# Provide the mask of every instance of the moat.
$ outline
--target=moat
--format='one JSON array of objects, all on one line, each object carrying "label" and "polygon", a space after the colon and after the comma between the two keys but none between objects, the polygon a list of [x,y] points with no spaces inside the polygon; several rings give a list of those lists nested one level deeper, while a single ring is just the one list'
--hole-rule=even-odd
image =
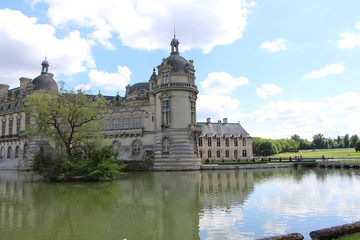
[{"label": "moat", "polygon": [[360,169],[334,169],[304,168],[302,169],[234,170],[176,172],[133,172],[122,175],[117,181],[94,183],[34,183],[30,172],[0,171],[0,239],[119,239],[168,239],[253,239],[298,231],[308,239],[310,231],[360,220]]}]

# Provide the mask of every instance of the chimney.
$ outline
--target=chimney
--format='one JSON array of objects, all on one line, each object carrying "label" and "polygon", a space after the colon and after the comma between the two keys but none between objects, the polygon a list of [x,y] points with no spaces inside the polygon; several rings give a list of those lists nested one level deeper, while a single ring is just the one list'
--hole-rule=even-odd
[{"label": "chimney", "polygon": [[207,123],[211,123],[211,118],[207,118]]},{"label": "chimney", "polygon": [[226,124],[228,123],[228,119],[227,118],[223,118],[223,123]]},{"label": "chimney", "polygon": [[8,98],[8,94],[9,88],[11,86],[4,84],[0,84],[0,98],[4,99]]},{"label": "chimney", "polygon": [[31,83],[31,79],[29,78],[22,77],[18,80],[20,80],[20,93],[23,94],[25,93],[28,87],[28,85],[29,87]]},{"label": "chimney", "polygon": [[221,120],[218,120],[218,123],[221,123]]}]

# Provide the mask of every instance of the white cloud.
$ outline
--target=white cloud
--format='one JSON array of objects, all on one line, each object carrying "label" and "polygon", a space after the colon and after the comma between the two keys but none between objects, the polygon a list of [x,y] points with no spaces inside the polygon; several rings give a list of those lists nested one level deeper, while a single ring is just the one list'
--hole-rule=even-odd
[{"label": "white cloud", "polygon": [[92,90],[91,86],[87,84],[80,84],[76,86],[75,85],[75,90],[80,90],[84,92],[87,92]]},{"label": "white cloud", "polygon": [[360,29],[360,21],[358,21],[355,25],[356,30],[357,29]]},{"label": "white cloud", "polygon": [[344,64],[342,63],[335,63],[326,66],[323,68],[317,71],[313,71],[304,75],[303,78],[304,79],[316,79],[327,76],[331,74],[338,74],[343,72],[345,68]]},{"label": "white cloud", "polygon": [[101,87],[106,90],[125,90],[126,85],[130,84],[131,78],[130,80],[131,73],[130,69],[128,67],[124,66],[118,66],[118,72],[116,73],[110,73],[102,71],[94,70],[90,70],[89,74],[88,74],[90,82],[88,85],[91,86],[97,86]]},{"label": "white cloud", "polygon": [[253,112],[253,116],[258,122],[262,122],[267,126],[272,126],[271,128],[263,129],[250,129],[253,136],[258,136],[266,138],[288,138],[294,134],[298,134],[303,138],[311,139],[314,134],[319,133],[326,133],[326,137],[334,137],[348,133],[353,134],[360,132],[360,127],[357,123],[360,118],[360,108],[357,103],[360,101],[360,93],[348,92],[327,99],[326,101],[321,103],[311,102],[302,102],[298,100],[288,101],[270,101],[268,104]]},{"label": "white cloud", "polygon": [[43,2],[49,5],[48,16],[54,25],[60,27],[70,24],[86,28],[93,31],[91,35],[94,40],[110,49],[114,48],[113,38],[115,37],[121,40],[122,44],[130,47],[149,50],[158,49],[162,49],[168,46],[173,30],[173,17],[180,19],[182,21],[176,21],[176,33],[182,41],[182,49],[196,48],[200,48],[205,52],[209,52],[214,46],[228,44],[242,37],[247,23],[246,16],[247,18],[248,9],[256,5],[254,1],[238,0],[223,1],[219,0],[212,1],[202,0],[193,1],[189,0],[185,1],[169,0],[139,0],[135,1],[127,0],[120,1],[116,0],[91,1],[85,0],[65,0],[61,1],[53,0],[32,0],[35,3]]},{"label": "white cloud", "polygon": [[261,88],[257,88],[256,91],[257,95],[262,99],[267,99],[268,97],[276,95],[283,91],[283,89],[279,87],[275,84],[262,84],[262,86]]},{"label": "white cloud", "polygon": [[267,41],[261,44],[259,48],[262,49],[266,49],[270,51],[271,52],[275,52],[287,49],[286,44],[288,41],[284,39],[280,38],[273,41]]},{"label": "white cloud", "polygon": [[[341,39],[338,44],[341,49],[346,48],[353,48],[359,46],[360,46],[360,33],[352,32],[344,32],[339,34],[341,37]],[[355,29],[360,30],[360,21],[358,21],[355,25]]]},{"label": "white cloud", "polygon": [[249,82],[247,78],[245,77],[234,77],[229,74],[230,73],[222,72],[214,72],[209,74],[205,80],[200,83],[203,89],[205,94],[230,94],[235,88],[239,86],[248,84]]},{"label": "white cloud", "polygon": [[230,114],[237,112],[240,104],[240,101],[229,96],[221,95],[207,95],[199,94],[197,102],[197,117],[199,121],[203,121],[209,117],[215,120],[220,120],[224,118],[229,118]]},{"label": "white cloud", "polygon": [[[18,11],[7,9],[0,9],[0,50],[1,54],[0,63],[0,74],[1,82],[8,84],[12,87],[19,86],[18,78],[22,76],[33,78],[39,75],[41,70],[40,64],[46,54],[50,63],[50,71],[55,73],[55,78],[57,72],[65,74],[70,74],[85,71],[87,68],[96,66],[90,52],[92,43],[82,38],[78,31],[72,31],[63,38],[57,38],[55,35],[56,29],[48,24],[38,24],[37,19],[28,17]],[[56,68],[51,68],[51,66],[56,66]]]}]

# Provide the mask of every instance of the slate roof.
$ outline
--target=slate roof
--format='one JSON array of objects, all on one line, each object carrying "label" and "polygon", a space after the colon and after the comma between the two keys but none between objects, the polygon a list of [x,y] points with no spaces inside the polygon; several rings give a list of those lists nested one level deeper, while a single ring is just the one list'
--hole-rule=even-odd
[{"label": "slate roof", "polygon": [[201,123],[197,123],[201,126],[203,135],[210,133],[213,135],[219,134],[224,135],[224,134],[237,135],[243,135],[241,134],[249,135],[249,133],[239,124],[241,123],[213,123],[199,122]]}]

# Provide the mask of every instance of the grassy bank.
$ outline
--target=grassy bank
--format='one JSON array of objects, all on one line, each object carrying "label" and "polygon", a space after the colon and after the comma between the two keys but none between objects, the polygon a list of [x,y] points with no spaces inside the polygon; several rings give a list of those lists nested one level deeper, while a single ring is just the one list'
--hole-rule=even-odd
[{"label": "grassy bank", "polygon": [[298,152],[291,152],[283,153],[271,156],[271,158],[279,158],[279,157],[283,158],[287,158],[291,157],[293,158],[296,156],[300,156],[300,155],[304,158],[322,158],[323,155],[326,158],[338,158],[342,159],[351,158],[360,158],[360,152],[356,152],[354,148],[340,148],[338,149],[326,149],[306,150],[301,150]]}]

